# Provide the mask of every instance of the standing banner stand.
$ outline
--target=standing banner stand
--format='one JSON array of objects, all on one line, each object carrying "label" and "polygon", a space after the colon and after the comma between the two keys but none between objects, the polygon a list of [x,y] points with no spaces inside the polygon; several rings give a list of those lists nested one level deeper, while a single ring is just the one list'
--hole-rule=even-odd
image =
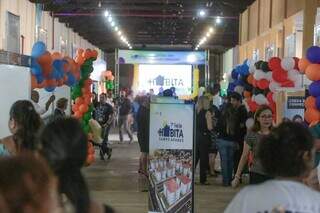
[{"label": "standing banner stand", "polygon": [[297,117],[301,117],[301,118],[303,122],[304,116],[304,112],[305,108],[304,104],[305,98],[305,89],[303,88],[296,89],[294,88],[281,88],[276,90],[276,109],[277,107],[276,123],[278,124],[282,122],[284,118],[285,119],[293,120],[293,118]]},{"label": "standing banner stand", "polygon": [[194,187],[193,162],[193,153],[194,130],[195,125],[194,120],[194,105],[185,103],[172,98],[168,100],[153,99],[150,105],[150,123],[149,160],[148,164],[149,172],[149,213],[153,212],[174,213],[186,213],[193,212],[193,191]]}]

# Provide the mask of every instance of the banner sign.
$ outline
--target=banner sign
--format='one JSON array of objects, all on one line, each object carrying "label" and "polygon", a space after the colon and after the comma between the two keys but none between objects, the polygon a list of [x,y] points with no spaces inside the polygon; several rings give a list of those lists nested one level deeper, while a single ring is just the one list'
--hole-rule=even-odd
[{"label": "banner sign", "polygon": [[284,120],[289,120],[294,121],[303,122],[304,118],[304,112],[305,108],[304,104],[305,100],[305,89],[303,88],[281,88],[276,90],[276,96],[277,118],[277,123],[281,123]]},{"label": "banner sign", "polygon": [[193,211],[193,154],[194,104],[170,103],[151,103],[150,108],[150,138],[149,145],[150,149],[149,167],[149,213],[153,212],[176,213],[188,213]]},{"label": "banner sign", "polygon": [[191,65],[205,64],[206,55],[205,51],[188,51],[190,52],[184,51],[151,51],[129,50],[119,50],[118,55],[118,60],[119,64],[193,64]]}]

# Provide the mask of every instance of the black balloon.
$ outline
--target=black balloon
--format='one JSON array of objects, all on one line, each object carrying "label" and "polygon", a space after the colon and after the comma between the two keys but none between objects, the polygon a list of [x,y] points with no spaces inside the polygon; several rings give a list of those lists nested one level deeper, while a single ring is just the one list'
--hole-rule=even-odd
[{"label": "black balloon", "polygon": [[256,62],[255,65],[256,69],[261,69],[261,63],[264,63],[262,62],[264,61],[260,60]]},{"label": "black balloon", "polygon": [[271,70],[270,69],[268,65],[268,62],[263,62],[260,64],[260,68],[263,72],[267,72]]}]

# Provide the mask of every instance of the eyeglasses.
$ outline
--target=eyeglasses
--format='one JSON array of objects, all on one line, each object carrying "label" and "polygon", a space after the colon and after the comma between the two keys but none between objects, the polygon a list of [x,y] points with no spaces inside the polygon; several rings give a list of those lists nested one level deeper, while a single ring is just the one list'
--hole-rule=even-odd
[{"label": "eyeglasses", "polygon": [[261,116],[260,117],[260,118],[265,119],[271,119],[272,117],[272,115],[263,115]]}]

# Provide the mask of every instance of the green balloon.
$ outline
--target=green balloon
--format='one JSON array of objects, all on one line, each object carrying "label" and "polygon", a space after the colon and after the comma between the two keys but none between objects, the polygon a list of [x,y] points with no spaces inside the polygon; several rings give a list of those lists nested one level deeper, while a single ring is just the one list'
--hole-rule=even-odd
[{"label": "green balloon", "polygon": [[88,112],[84,114],[83,119],[84,121],[89,122],[89,121],[91,118],[92,117],[90,112]]},{"label": "green balloon", "polygon": [[84,132],[87,134],[90,132],[90,127],[91,126],[87,125],[83,127]]},{"label": "green balloon", "polygon": [[81,78],[78,84],[80,88],[81,86],[81,89],[84,85],[84,80],[82,79]]},{"label": "green balloon", "polygon": [[92,113],[94,109],[93,105],[92,103],[89,107],[88,111],[91,113]]}]

